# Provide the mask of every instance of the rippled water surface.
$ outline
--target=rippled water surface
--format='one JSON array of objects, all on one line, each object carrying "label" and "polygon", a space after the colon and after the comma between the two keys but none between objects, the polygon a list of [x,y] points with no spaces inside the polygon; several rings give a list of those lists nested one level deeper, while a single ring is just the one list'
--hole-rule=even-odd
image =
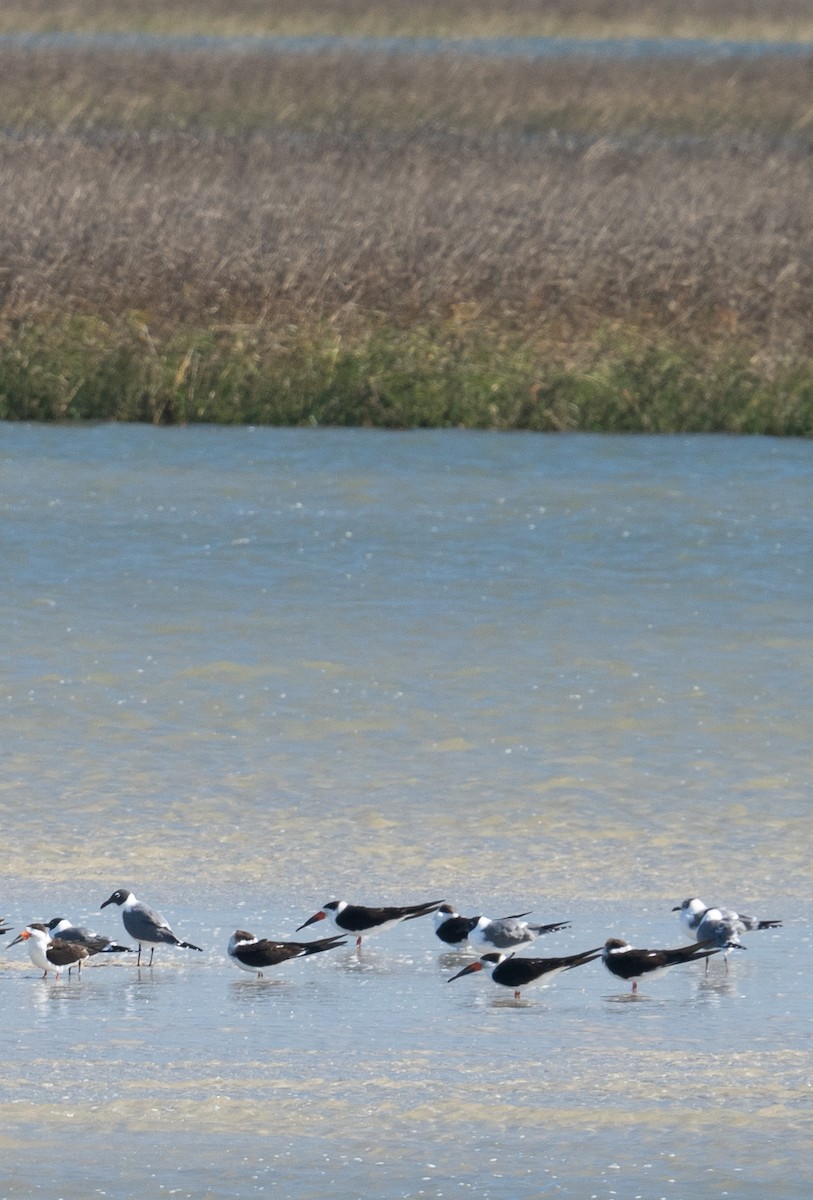
[{"label": "rippled water surface", "polygon": [[[808,1197],[811,1186],[810,700],[813,659],[813,445],[792,441],[373,432],[0,426],[0,543],[3,565],[0,798],[5,859],[0,909],[13,927],[63,914],[123,937],[117,909],[99,907],[116,886],[130,887],[205,952],[161,949],[151,970],[126,957],[87,964],[81,978],[42,981],[21,945],[0,954],[5,1053],[0,1105],[0,1196],[85,1197],[425,1197]],[[781,930],[750,934],[730,962],[677,969],[632,995],[595,962],[515,1000],[482,974],[447,983],[468,958],[444,952],[428,918],[280,969],[261,981],[233,969],[224,950],[235,927],[285,939],[331,895],[368,903],[447,899],[466,913],[532,911],[538,920],[573,922],[528,952],[556,956],[599,945],[612,934],[649,947],[683,943],[672,907],[690,894],[785,921]]]},{"label": "rippled water surface", "polygon": [[737,40],[716,38],[640,37],[612,38],[566,37],[520,37],[454,38],[423,36],[271,35],[154,34],[137,32],[83,33],[53,32],[0,34],[0,53],[4,49],[114,51],[118,50],[295,55],[346,52],[397,56],[426,56],[445,55],[470,57],[539,59],[584,58],[636,60],[657,59],[750,59],[768,56],[807,57],[813,54],[813,43],[802,41]]}]

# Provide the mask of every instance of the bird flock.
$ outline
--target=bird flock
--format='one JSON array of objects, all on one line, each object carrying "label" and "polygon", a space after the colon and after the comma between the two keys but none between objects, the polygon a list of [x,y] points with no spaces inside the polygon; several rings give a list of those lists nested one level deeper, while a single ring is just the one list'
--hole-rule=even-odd
[{"label": "bird flock", "polygon": [[[406,906],[371,907],[331,900],[298,927],[296,932],[329,918],[338,932],[334,935],[309,942],[268,940],[238,929],[229,938],[227,954],[236,967],[257,976],[290,960],[332,950],[354,939],[358,951],[364,938],[404,922],[432,915],[437,938],[448,948],[462,953],[474,951],[479,956],[450,978],[449,982],[484,970],[495,984],[513,991],[516,1000],[531,984],[547,984],[557,975],[600,958],[612,975],[631,984],[634,993],[641,979],[649,980],[678,965],[701,961],[722,953],[726,961],[730,951],[743,949],[742,933],[782,927],[781,920],[756,918],[727,909],[706,906],[699,898],[688,898],[673,909],[692,942],[674,949],[638,949],[619,938],[609,937],[604,945],[566,956],[544,958],[519,956],[516,952],[542,936],[570,927],[568,920],[538,925],[526,921],[529,911],[494,919],[483,915],[464,917],[446,902],[436,901]],[[162,945],[199,951],[203,948],[177,937],[164,917],[123,888],[113,892],[100,906],[118,905],[126,934],[137,943],[137,949],[59,917],[45,922],[30,922],[8,946],[24,943],[44,980],[52,971],[57,981],[63,971],[80,973],[84,960],[97,955],[137,953],[136,966],[141,966],[142,954],[149,948],[148,967],[152,967],[155,948]],[[0,919],[0,936],[13,929]]]}]

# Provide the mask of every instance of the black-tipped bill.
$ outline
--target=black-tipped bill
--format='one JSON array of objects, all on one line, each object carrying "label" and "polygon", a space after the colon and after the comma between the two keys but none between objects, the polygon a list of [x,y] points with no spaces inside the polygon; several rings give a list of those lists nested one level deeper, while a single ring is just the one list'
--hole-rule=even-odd
[{"label": "black-tipped bill", "polygon": [[298,932],[305,928],[318,921],[325,919],[326,915],[325,912],[320,910],[309,918],[294,931]]},{"label": "black-tipped bill", "polygon": [[465,975],[483,970],[483,964],[479,961],[469,964],[455,975],[447,980],[447,982],[451,982]]}]

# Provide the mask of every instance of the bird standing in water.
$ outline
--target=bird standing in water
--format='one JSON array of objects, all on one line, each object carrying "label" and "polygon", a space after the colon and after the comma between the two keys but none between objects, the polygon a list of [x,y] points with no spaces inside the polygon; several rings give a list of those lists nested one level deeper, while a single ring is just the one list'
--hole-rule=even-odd
[{"label": "bird standing in water", "polygon": [[53,970],[57,981],[62,970],[67,968],[69,976],[74,965],[80,974],[82,961],[89,956],[87,949],[82,945],[61,940],[54,941],[45,925],[38,923],[31,923],[8,946],[26,942],[32,963],[43,971],[43,978],[47,977],[49,971]]},{"label": "bird standing in water", "polygon": [[143,945],[150,945],[150,958],[148,966],[152,966],[155,945],[169,945],[201,951],[200,947],[177,938],[165,918],[137,899],[134,894],[126,889],[118,889],[100,906],[103,908],[110,904],[117,904],[122,910],[122,919],[126,932],[139,943],[137,966],[140,966]]}]

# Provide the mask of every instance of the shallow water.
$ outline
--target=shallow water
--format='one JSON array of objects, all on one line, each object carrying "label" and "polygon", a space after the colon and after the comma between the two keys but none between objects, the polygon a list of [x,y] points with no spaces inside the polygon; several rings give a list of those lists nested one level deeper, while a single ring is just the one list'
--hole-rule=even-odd
[{"label": "shallow water", "polygon": [[625,60],[689,58],[706,61],[722,59],[749,59],[767,56],[796,57],[813,55],[813,44],[802,41],[772,41],[711,38],[645,38],[513,37],[461,38],[390,36],[302,35],[237,36],[180,34],[43,32],[0,34],[0,49],[123,50],[224,53],[301,54],[343,52],[414,56],[441,55],[498,58],[551,59],[582,57]]},{"label": "shallow water", "polygon": [[[158,950],[152,971],[122,960],[93,961],[78,978],[41,981],[20,945],[1,954],[6,1070],[0,1097],[3,1196],[290,1197],[807,1196],[811,1182],[810,850],[811,513],[813,446],[765,439],[552,437],[447,433],[0,426],[0,468],[5,601],[2,611],[2,829],[7,861],[0,907],[12,924],[64,914],[122,936],[116,909],[98,907],[116,886],[130,886],[205,951]],[[513,1000],[483,975],[446,982],[467,959],[444,953],[428,919],[409,923],[364,943],[289,964],[264,981],[233,970],[224,948],[235,927],[284,938],[332,894],[368,903],[448,899],[464,912],[532,910],[540,921],[570,919],[572,928],[536,943],[537,955],[571,954],[619,934],[642,946],[683,942],[672,908],[688,894],[786,920],[783,930],[751,934],[730,962],[678,969],[632,996],[596,963]]]}]

